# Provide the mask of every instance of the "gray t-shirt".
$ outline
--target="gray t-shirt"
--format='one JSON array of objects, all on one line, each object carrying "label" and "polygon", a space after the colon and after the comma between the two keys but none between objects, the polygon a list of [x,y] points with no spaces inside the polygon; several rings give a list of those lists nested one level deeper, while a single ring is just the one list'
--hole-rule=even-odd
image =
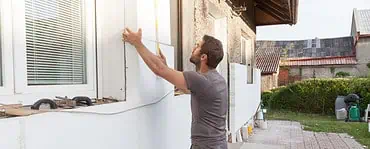
[{"label": "gray t-shirt", "polygon": [[191,134],[192,144],[198,146],[203,149],[227,149],[226,134],[226,117],[228,106],[228,96],[227,85],[225,79],[215,70],[211,70],[206,74],[201,74],[197,72],[191,71],[183,72],[188,88],[191,92],[191,105],[192,117]]}]

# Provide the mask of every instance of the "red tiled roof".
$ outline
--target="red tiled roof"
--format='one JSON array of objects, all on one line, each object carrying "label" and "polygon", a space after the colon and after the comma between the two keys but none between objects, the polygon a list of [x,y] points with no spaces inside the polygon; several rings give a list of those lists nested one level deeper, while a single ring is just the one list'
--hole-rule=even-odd
[{"label": "red tiled roof", "polygon": [[356,57],[351,56],[349,57],[330,57],[312,58],[290,58],[285,60],[281,62],[280,66],[309,66],[328,65],[356,65],[357,63]]},{"label": "red tiled roof", "polygon": [[275,73],[277,72],[279,68],[280,58],[280,48],[270,47],[268,48],[258,48],[256,52],[256,65],[258,69],[261,69],[261,72],[264,73]]}]

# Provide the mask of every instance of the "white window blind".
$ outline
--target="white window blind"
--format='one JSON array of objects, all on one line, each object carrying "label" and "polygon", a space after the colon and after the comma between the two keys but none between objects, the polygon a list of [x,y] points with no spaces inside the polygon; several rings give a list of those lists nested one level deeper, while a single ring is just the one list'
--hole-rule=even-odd
[{"label": "white window blind", "polygon": [[27,77],[28,85],[63,85],[86,84],[86,56],[85,25],[83,5],[83,0],[25,0],[26,8],[26,42],[27,64]]},{"label": "white window blind", "polygon": [[2,46],[2,24],[1,11],[1,7],[0,9],[0,86],[3,86],[3,71],[2,67],[3,69],[2,65],[3,63],[2,58],[3,60],[2,56],[3,55],[2,52],[3,54]]},{"label": "white window blind", "polygon": [[[3,84],[3,79],[2,75],[3,77],[2,62],[2,54],[3,56],[2,51],[2,41],[1,36],[2,38],[1,34],[2,36],[1,27],[2,27],[1,23],[1,19],[2,18],[0,18],[0,85],[1,87]],[[1,17],[1,14],[0,15],[0,16]],[[0,12],[1,13],[1,11]]]}]

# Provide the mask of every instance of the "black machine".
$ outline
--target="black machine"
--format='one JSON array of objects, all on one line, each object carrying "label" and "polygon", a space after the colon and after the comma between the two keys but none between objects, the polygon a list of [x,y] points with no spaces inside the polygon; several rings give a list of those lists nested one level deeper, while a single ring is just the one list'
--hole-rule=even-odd
[{"label": "black machine", "polygon": [[357,122],[361,121],[361,117],[363,112],[361,112],[360,103],[362,100],[362,98],[356,94],[350,94],[344,98],[344,103],[345,101],[347,114],[346,122],[350,121],[351,122]]}]

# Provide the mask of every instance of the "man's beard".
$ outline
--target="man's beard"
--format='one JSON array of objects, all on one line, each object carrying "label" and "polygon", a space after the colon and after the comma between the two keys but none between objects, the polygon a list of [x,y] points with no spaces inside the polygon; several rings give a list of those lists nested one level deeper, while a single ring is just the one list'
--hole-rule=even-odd
[{"label": "man's beard", "polygon": [[197,70],[200,66],[200,57],[193,56],[192,55],[190,59],[189,59],[191,63],[192,63],[196,66]]},{"label": "man's beard", "polygon": [[191,56],[190,61],[192,63],[196,65],[199,65],[200,63],[200,58],[199,58],[195,56]]}]

